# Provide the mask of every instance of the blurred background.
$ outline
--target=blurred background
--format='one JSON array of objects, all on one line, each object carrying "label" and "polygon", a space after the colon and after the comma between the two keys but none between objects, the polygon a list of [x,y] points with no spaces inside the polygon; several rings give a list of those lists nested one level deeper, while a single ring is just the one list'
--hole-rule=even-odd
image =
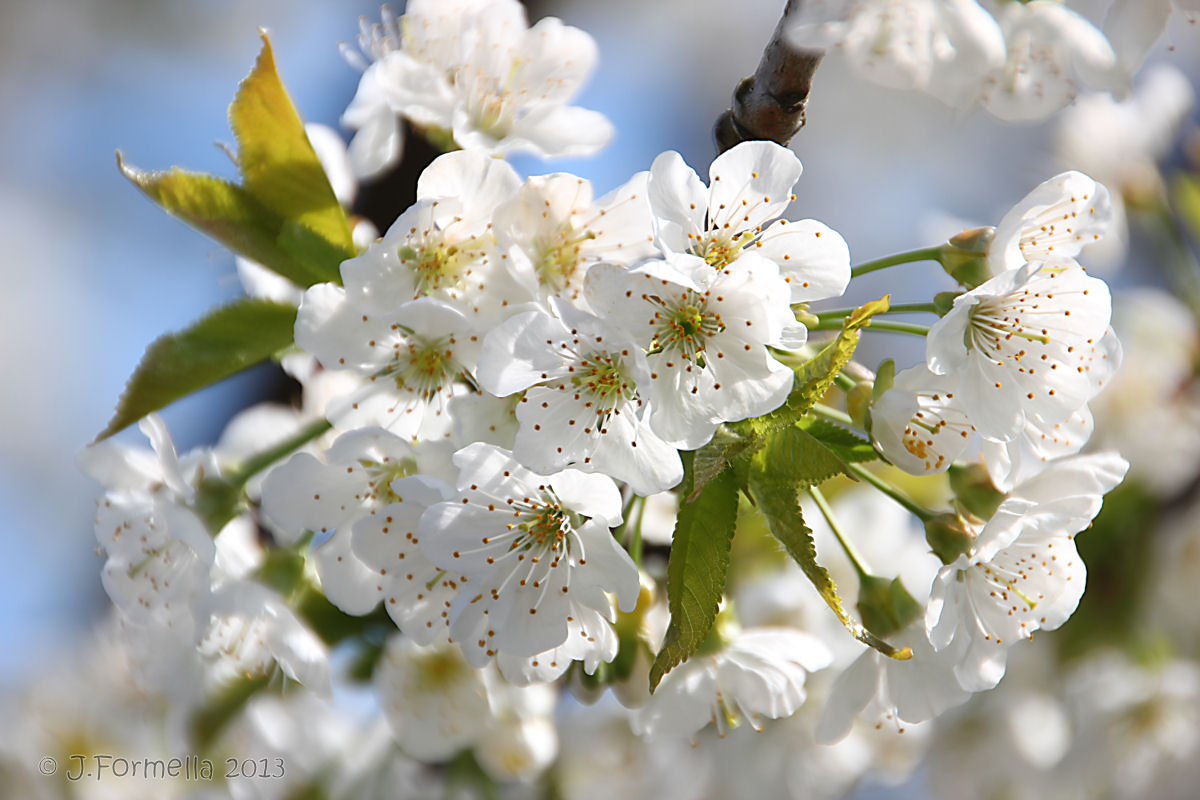
[{"label": "blurred background", "polygon": [[[232,255],[155,207],[117,173],[114,150],[144,170],[175,165],[232,176],[233,166],[215,143],[232,141],[224,113],[239,80],[250,70],[259,46],[257,27],[269,30],[282,77],[304,118],[334,126],[354,93],[359,74],[338,55],[338,40],[353,42],[360,14],[378,18],[377,4],[355,0],[158,2],[141,0],[5,0],[0,9],[0,230],[4,287],[0,300],[0,540],[0,689],[15,690],[103,616],[108,603],[100,587],[91,520],[96,487],[74,467],[75,454],[103,427],[144,348],[164,331],[176,330],[240,291]],[[887,91],[855,79],[843,62],[829,57],[818,72],[805,127],[791,144],[805,165],[790,218],[817,217],[845,236],[855,262],[936,243],[965,226],[996,223],[1008,208],[1041,181],[1073,164],[1060,146],[1059,120],[1022,128],[1000,123],[983,112],[955,113],[922,94]],[[664,150],[675,149],[702,175],[714,154],[709,131],[739,80],[753,70],[778,18],[782,0],[614,0],[599,2],[532,3],[531,18],[553,13],[598,39],[601,64],[577,103],[604,112],[617,127],[617,140],[596,159],[543,163],[528,158],[513,161],[523,175],[567,169],[593,181],[599,194],[624,182]],[[279,389],[272,373],[259,369],[168,408],[164,415],[181,450],[213,441],[234,412]],[[896,290],[897,269],[855,283],[853,302],[891,290],[897,303],[928,299],[930,284],[950,288],[938,265],[912,265],[902,275],[912,289]],[[1135,231],[1129,257],[1112,252],[1113,269],[1101,273],[1117,287],[1166,283]],[[1147,63],[1170,62],[1197,80],[1197,26],[1177,19]],[[1164,159],[1182,164],[1192,118],[1183,124]],[[920,341],[887,341],[908,349],[910,364],[920,359]],[[883,351],[868,339],[860,355],[871,366]],[[1098,16],[1104,2],[1073,4]]]}]

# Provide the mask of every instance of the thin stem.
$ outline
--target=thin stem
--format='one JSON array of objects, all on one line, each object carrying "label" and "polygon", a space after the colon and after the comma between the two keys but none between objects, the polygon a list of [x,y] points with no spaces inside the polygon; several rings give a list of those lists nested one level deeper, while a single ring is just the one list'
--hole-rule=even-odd
[{"label": "thin stem", "polygon": [[819,489],[811,486],[808,491],[818,507],[840,545],[846,554],[860,579],[868,578],[870,574],[863,564],[861,556],[844,535],[833,513],[832,509]]},{"label": "thin stem", "polygon": [[857,476],[873,486],[925,522],[935,518],[937,514],[916,502],[903,491],[889,483],[877,475],[857,464],[847,464],[848,469]]},{"label": "thin stem", "polygon": [[900,264],[924,261],[938,261],[941,247],[930,247],[901,253],[866,262],[852,268],[850,276],[855,277],[871,272]]},{"label": "thin stem", "polygon": [[845,392],[848,392],[856,387],[857,383],[854,379],[842,372],[840,372],[835,376],[834,380],[837,386]]},{"label": "thin stem", "polygon": [[[868,326],[864,326],[863,330],[871,330],[911,334],[925,337],[928,333],[931,326],[897,321],[877,319],[873,318]],[[819,324],[809,327],[810,331],[842,330],[842,322],[839,318],[832,320],[822,320]]]},{"label": "thin stem", "polygon": [[637,566],[641,567],[643,551],[642,533],[641,529],[643,516],[645,511],[646,503],[645,498],[639,496],[635,499],[636,505],[636,515],[631,533],[631,539],[628,550],[631,558]]},{"label": "thin stem", "polygon": [[241,486],[259,472],[308,443],[314,440],[332,428],[332,424],[326,419],[322,418],[299,430],[295,435],[260,453],[251,456],[231,470],[228,476],[229,482],[235,486]]},{"label": "thin stem", "polygon": [[[923,303],[897,304],[890,305],[886,311],[880,313],[885,314],[908,313],[930,313],[937,314],[938,310],[933,302],[929,302]],[[849,316],[859,309],[855,308],[846,308],[833,310],[815,312],[818,319],[822,321],[829,319],[840,319]]]},{"label": "thin stem", "polygon": [[816,415],[837,423],[857,428],[852,418],[846,413],[828,406],[819,403],[811,406],[810,410]]}]

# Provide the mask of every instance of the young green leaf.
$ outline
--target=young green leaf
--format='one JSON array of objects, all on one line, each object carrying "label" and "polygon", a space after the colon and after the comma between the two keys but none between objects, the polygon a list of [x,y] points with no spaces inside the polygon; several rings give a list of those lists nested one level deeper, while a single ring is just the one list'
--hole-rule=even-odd
[{"label": "young green leaf", "polygon": [[97,438],[104,439],[151,413],[190,393],[230,376],[281,351],[292,343],[296,312],[295,307],[263,300],[245,299],[217,309],[183,331],[161,337],[150,345],[126,387],[113,418]]},{"label": "young green leaf", "polygon": [[[650,670],[650,687],[652,692],[666,673],[690,657],[708,634],[714,622],[727,579],[731,543],[735,528],[738,503],[738,491],[733,471],[726,469],[708,482],[694,502],[684,503],[680,508],[673,537],[667,572],[667,591],[670,621],[663,645]],[[680,488],[680,496],[685,497],[691,493],[691,485]]]},{"label": "young green leaf", "polygon": [[302,123],[277,74],[270,44],[264,33],[262,50],[254,68],[241,84],[230,110],[230,119],[240,149],[237,159],[243,182],[241,186],[215,177],[174,168],[165,172],[145,172],[126,165],[118,152],[118,165],[124,175],[163,208],[238,253],[256,261],[301,286],[340,281],[340,263],[356,255],[349,223],[307,138]]},{"label": "young green leaf", "polygon": [[751,473],[750,491],[772,534],[783,546],[813,584],[827,604],[850,633],[856,638],[887,656],[900,660],[911,658],[912,654],[910,648],[896,649],[873,634],[848,614],[834,582],[824,567],[818,563],[812,532],[804,522],[798,501],[796,486],[757,470]]},{"label": "young green leaf", "polygon": [[[241,187],[216,177],[175,168],[165,172],[145,172],[125,163],[118,152],[118,165],[123,174],[149,197],[170,213],[210,236],[233,251],[254,260],[301,286],[337,279],[327,267],[334,260],[328,255],[305,258],[303,244],[295,242],[296,236],[285,232],[285,223]],[[332,247],[321,240],[325,248]]]},{"label": "young green leaf", "polygon": [[843,320],[843,326],[837,337],[811,359],[797,368],[792,390],[784,405],[767,415],[741,423],[736,424],[735,428],[740,431],[747,430],[762,434],[774,429],[789,426],[798,421],[813,405],[821,400],[834,382],[839,373],[851,359],[859,341],[862,328],[870,324],[872,317],[889,309],[890,295],[864,304]]},{"label": "young green leaf", "polygon": [[730,460],[752,445],[752,439],[735,432],[725,425],[721,425],[716,430],[712,439],[696,451],[692,463],[691,492],[683,499],[689,503],[693,502],[708,483],[722,471]]},{"label": "young green leaf", "polygon": [[263,45],[254,68],[241,83],[229,111],[230,122],[238,144],[238,161],[245,190],[265,207],[282,219],[295,222],[322,238],[332,247],[345,253],[342,258],[354,257],[355,252],[348,222],[304,130],[303,124],[278,75],[271,46],[265,32],[261,32]]},{"label": "young green leaf", "polygon": [[833,476],[840,473],[855,479],[844,461],[836,454],[806,431],[796,426],[777,429],[769,434],[760,448],[755,453],[751,461],[753,472],[766,476],[772,481],[784,483],[796,488],[818,485]]},{"label": "young green leaf", "polygon": [[877,459],[878,455],[869,441],[827,420],[810,417],[806,417],[800,421],[799,426],[846,463],[858,463]]}]

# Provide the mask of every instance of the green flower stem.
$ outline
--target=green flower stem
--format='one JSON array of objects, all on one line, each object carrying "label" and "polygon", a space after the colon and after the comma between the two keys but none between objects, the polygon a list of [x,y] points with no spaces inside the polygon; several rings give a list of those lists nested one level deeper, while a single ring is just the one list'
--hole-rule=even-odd
[{"label": "green flower stem", "polygon": [[848,469],[858,477],[870,484],[918,517],[924,524],[939,515],[926,508],[915,501],[899,488],[894,486],[872,472],[857,464],[847,464]]},{"label": "green flower stem", "polygon": [[[881,331],[903,333],[921,336],[927,336],[931,326],[925,325],[873,318],[868,325],[864,326],[863,331]],[[842,330],[842,319],[831,319],[829,320],[822,320],[818,325],[808,327],[810,331]]]},{"label": "green flower stem", "polygon": [[809,410],[816,415],[837,423],[858,429],[857,425],[851,417],[843,411],[819,403],[813,405]]},{"label": "green flower stem", "polygon": [[860,579],[868,578],[870,574],[863,564],[861,556],[844,535],[825,497],[817,487],[810,487],[808,491],[818,507],[834,534],[837,540],[849,559]]},{"label": "green flower stem", "polygon": [[834,380],[837,386],[845,392],[848,392],[857,386],[857,382],[851,377],[844,372],[840,372],[835,376]]},{"label": "green flower stem", "polygon": [[851,273],[852,278],[875,271],[900,264],[924,261],[939,261],[941,247],[930,247],[901,253],[866,262],[852,268]]},{"label": "green flower stem", "polygon": [[[881,314],[911,313],[928,313],[939,314],[938,310],[933,302],[901,304],[892,305]],[[850,308],[815,312],[820,321],[844,318],[854,313],[858,309]]]},{"label": "green flower stem", "polygon": [[308,443],[314,440],[332,428],[332,424],[326,419],[322,418],[302,429],[293,436],[266,450],[250,457],[229,472],[227,479],[233,486],[243,487],[248,480],[259,472]]},{"label": "green flower stem", "polygon": [[631,521],[630,528],[626,537],[628,551],[636,566],[641,566],[643,547],[641,526],[646,504],[646,498],[639,496],[634,496],[627,518],[627,524]]}]

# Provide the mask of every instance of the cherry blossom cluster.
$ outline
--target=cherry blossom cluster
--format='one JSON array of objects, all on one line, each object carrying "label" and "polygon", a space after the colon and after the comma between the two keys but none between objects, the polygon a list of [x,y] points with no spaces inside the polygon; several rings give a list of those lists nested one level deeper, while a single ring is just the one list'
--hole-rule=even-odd
[{"label": "cherry blossom cluster", "polygon": [[[629,778],[649,781],[682,741],[777,720],[842,753],[884,750],[865,729],[919,725],[1001,682],[1013,646],[1065,623],[1081,602],[1087,571],[1075,543],[1130,466],[1116,452],[1083,451],[1121,360],[1108,287],[1082,265],[1114,221],[1108,189],[1075,170],[1044,181],[991,227],[965,232],[943,245],[852,268],[847,241],[824,223],[790,214],[802,162],[776,142],[746,141],[717,156],[704,179],[671,150],[601,197],[588,180],[563,172],[522,177],[502,156],[523,150],[543,155],[594,152],[612,131],[596,113],[566,105],[597,56],[588,34],[549,18],[530,27],[516,0],[411,1],[404,16],[362,27],[363,81],[342,122],[357,133],[347,147],[327,130],[309,130],[338,197],[349,203],[359,178],[380,173],[400,158],[400,117],[446,150],[420,173],[414,203],[380,234],[363,224],[337,278],[300,288],[246,259],[239,266],[249,294],[295,305],[294,345],[279,360],[304,389],[302,408],[254,407],[236,418],[218,445],[179,457],[159,417],[141,421],[154,452],[106,440],[85,450],[80,466],[106,487],[94,524],[121,639],[146,681],[192,711],[241,679],[279,688],[294,681],[325,697],[340,683],[366,683],[406,764],[465,764],[494,781],[581,780],[586,723],[563,719],[562,689],[589,703],[612,690],[595,717],[612,716],[615,742],[648,764]],[[1107,40],[1061,4],[1003,3],[999,22],[973,2],[811,2],[796,23],[805,37],[866,55],[866,70],[961,99],[974,92],[1001,116],[1042,116],[1068,100],[1074,73],[1117,75]],[[787,501],[808,546],[792,563],[752,587],[727,584],[709,633],[659,681],[649,678],[680,623],[672,533],[713,475],[735,475],[729,526],[761,536],[766,511],[737,502],[764,470],[754,452],[783,430],[811,444],[792,460],[824,458],[830,472],[797,463]],[[842,296],[854,275],[924,259],[938,259],[958,284],[929,303],[820,311],[812,305]],[[861,333],[923,335],[925,359],[898,374],[889,360],[874,371],[849,359]],[[976,475],[989,502],[948,491],[940,513],[913,500],[902,473],[933,482],[949,470]],[[861,623],[844,609],[825,567],[848,599],[857,588]],[[929,327],[886,319],[913,311],[937,315]],[[862,482],[849,489],[821,486],[835,472]],[[295,720],[325,719],[296,700]],[[362,669],[344,670],[343,645]],[[817,374],[843,351],[846,363]]]},{"label": "cherry blossom cluster", "polygon": [[[861,77],[888,88],[921,90],[954,107],[981,104],[1002,120],[1022,122],[1040,121],[1069,104],[1084,89],[1098,89],[1127,94],[1133,76],[1165,26],[1172,9],[1170,2],[1121,0],[1111,3],[1101,30],[1082,13],[1056,0],[837,0],[805,0],[791,18],[791,35],[799,45],[829,47],[843,55]],[[1177,4],[1188,10],[1188,1]]]}]

